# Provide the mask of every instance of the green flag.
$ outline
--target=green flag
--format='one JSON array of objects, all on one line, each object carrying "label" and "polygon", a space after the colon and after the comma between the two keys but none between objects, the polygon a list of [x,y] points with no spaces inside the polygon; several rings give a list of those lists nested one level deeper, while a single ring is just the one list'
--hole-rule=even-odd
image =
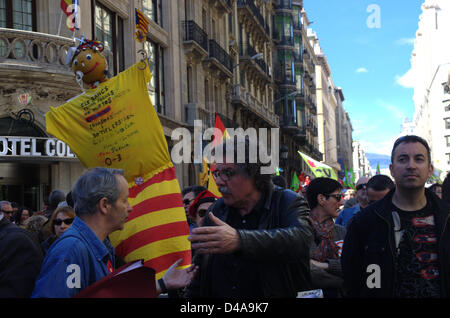
[{"label": "green flag", "polygon": [[333,168],[308,156],[308,155],[304,154],[299,151],[298,150],[299,155],[300,155],[311,170],[314,175],[314,177],[324,177],[331,178],[335,180],[339,180],[338,179],[337,175]]},{"label": "green flag", "polygon": [[344,183],[344,187],[348,188],[352,188],[350,186],[350,182],[348,182],[348,173],[347,168],[344,164],[344,180],[342,180]]},{"label": "green flag", "polygon": [[355,175],[353,171],[353,167],[352,167],[349,173],[350,173],[350,175],[349,180],[350,178],[349,186],[354,189],[355,189]]},{"label": "green flag", "polygon": [[376,173],[377,175],[381,174],[380,169],[379,163],[377,163]]},{"label": "green flag", "polygon": [[296,192],[297,192],[298,189],[300,185],[300,183],[297,175],[295,171],[292,179],[290,189]]}]

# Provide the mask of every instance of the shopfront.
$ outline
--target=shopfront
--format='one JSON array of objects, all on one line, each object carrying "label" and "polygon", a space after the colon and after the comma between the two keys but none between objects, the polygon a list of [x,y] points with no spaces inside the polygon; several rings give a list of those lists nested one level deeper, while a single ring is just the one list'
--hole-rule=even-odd
[{"label": "shopfront", "polygon": [[23,120],[6,117],[0,119],[0,200],[8,200],[26,206],[35,210],[41,210],[45,199],[53,189],[61,189],[66,193],[70,190],[73,183],[83,171],[83,167],[76,157],[65,143],[55,138],[48,137],[41,128],[32,123]]}]

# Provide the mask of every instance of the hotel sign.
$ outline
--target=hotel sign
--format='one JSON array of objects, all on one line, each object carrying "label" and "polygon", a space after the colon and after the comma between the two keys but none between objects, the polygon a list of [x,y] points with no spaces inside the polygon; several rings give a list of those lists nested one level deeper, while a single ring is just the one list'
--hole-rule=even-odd
[{"label": "hotel sign", "polygon": [[22,159],[29,158],[33,158],[62,159],[74,159],[77,157],[71,151],[68,145],[62,141],[55,138],[33,137],[0,136],[0,157],[19,157]]}]

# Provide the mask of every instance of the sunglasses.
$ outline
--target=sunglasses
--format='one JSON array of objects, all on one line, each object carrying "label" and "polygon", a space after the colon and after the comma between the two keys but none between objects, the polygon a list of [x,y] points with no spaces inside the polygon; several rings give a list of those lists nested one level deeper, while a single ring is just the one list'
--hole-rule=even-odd
[{"label": "sunglasses", "polygon": [[193,200],[186,199],[184,200],[183,201],[184,206],[185,205],[189,205]]},{"label": "sunglasses", "polygon": [[340,199],[342,199],[344,195],[342,194],[329,194],[324,196],[328,197],[327,198],[331,197],[335,198],[338,202],[342,200]]},{"label": "sunglasses", "polygon": [[54,225],[59,226],[61,226],[63,222],[67,225],[73,224],[71,223],[75,220],[73,218],[69,218],[64,220],[59,219],[55,219],[54,224]]},{"label": "sunglasses", "polygon": [[199,209],[197,213],[199,217],[204,217],[206,214],[207,210],[205,209],[201,209],[200,211]]}]

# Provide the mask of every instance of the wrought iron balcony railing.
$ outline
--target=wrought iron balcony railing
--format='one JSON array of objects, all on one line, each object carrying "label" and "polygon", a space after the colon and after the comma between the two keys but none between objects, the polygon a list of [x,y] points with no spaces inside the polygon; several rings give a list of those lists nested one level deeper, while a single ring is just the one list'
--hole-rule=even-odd
[{"label": "wrought iron balcony railing", "polygon": [[208,51],[208,38],[206,32],[198,25],[193,20],[183,21],[183,41],[193,41],[200,45],[205,51]]},{"label": "wrought iron balcony railing", "polygon": [[209,57],[217,59],[217,60],[231,72],[232,72],[233,68],[233,62],[231,57],[216,41],[211,39],[210,41],[209,39]]},{"label": "wrought iron balcony railing", "polygon": [[247,6],[251,11],[256,20],[257,20],[264,29],[266,33],[266,34],[270,36],[270,29],[263,16],[258,8],[255,4],[253,0],[238,0],[237,3],[238,8],[242,8]]}]

